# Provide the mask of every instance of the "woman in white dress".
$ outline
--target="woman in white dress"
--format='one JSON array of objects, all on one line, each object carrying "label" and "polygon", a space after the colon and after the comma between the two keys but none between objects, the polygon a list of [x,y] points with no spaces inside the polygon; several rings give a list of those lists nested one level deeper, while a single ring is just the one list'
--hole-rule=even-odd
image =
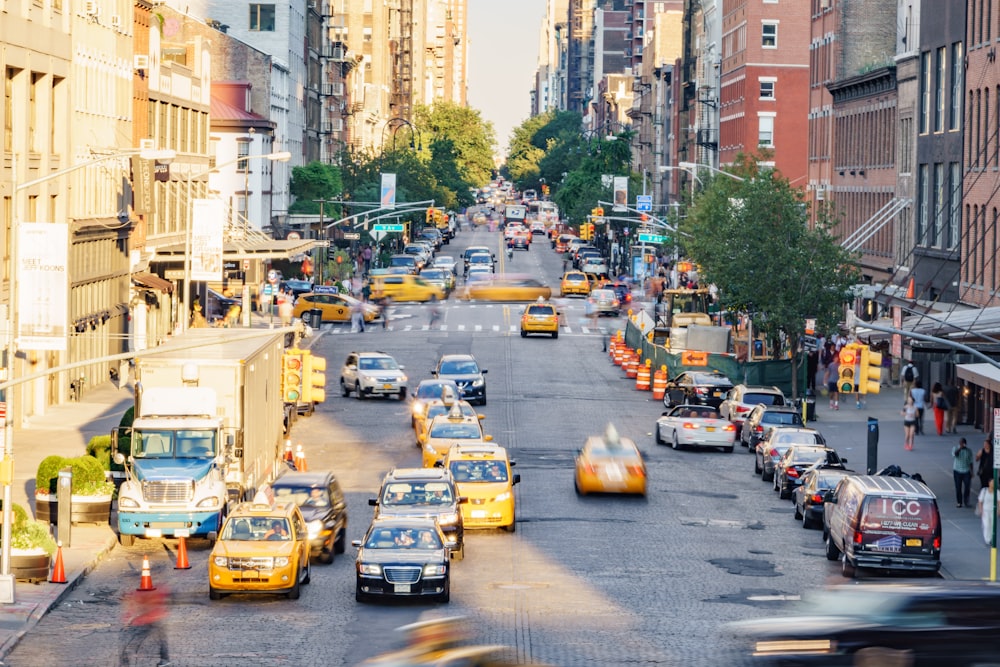
[{"label": "woman in white dress", "polygon": [[985,542],[988,546],[991,545],[993,532],[993,524],[991,519],[997,515],[993,502],[993,480],[990,480],[988,486],[982,488],[979,495],[977,506],[977,514],[981,517],[983,536]]}]

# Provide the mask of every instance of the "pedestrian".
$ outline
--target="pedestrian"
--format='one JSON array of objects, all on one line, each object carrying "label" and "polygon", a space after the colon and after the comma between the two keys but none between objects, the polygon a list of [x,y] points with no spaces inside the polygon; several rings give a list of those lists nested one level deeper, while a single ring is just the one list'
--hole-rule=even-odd
[{"label": "pedestrian", "polygon": [[827,390],[831,379],[836,377],[835,368],[835,356],[833,350],[833,343],[828,341],[822,346],[821,361],[823,369],[823,374],[822,387]]},{"label": "pedestrian", "polygon": [[820,352],[816,349],[811,349],[807,355],[807,389],[815,391],[816,387],[816,379],[818,371],[819,360]]},{"label": "pedestrian", "polygon": [[904,398],[909,395],[916,381],[919,377],[919,373],[916,367],[912,363],[912,361],[908,361],[901,371],[901,377],[904,395]]},{"label": "pedestrian", "polygon": [[351,333],[365,332],[364,317],[364,312],[362,302],[356,301],[352,303],[350,310],[351,318]]},{"label": "pedestrian", "polygon": [[981,450],[976,454],[975,459],[977,463],[977,475],[980,481],[981,487],[985,487],[988,483],[993,478],[994,456],[992,449],[992,442],[989,436],[984,441]]},{"label": "pedestrian", "polygon": [[991,546],[993,537],[993,523],[998,513],[994,506],[994,485],[992,477],[986,486],[983,487],[979,493],[976,512],[981,518],[982,531],[984,540],[987,546]]},{"label": "pedestrian", "polygon": [[151,590],[139,590],[130,592],[123,609],[122,639],[119,660],[119,664],[124,666],[146,664],[153,655],[158,658],[157,666],[165,666],[170,664],[167,637],[163,623],[168,613],[166,588],[162,585]]},{"label": "pedestrian", "polygon": [[364,263],[364,271],[366,275],[370,272],[372,256],[372,249],[370,245],[366,245],[362,251],[362,255]]},{"label": "pedestrian", "polygon": [[596,327],[596,316],[597,318],[596,305],[593,299],[588,296],[585,301],[584,311],[585,310],[584,326]]},{"label": "pedestrian", "polygon": [[839,360],[837,356],[833,351],[833,345],[830,343],[829,348],[830,355],[827,367],[827,386],[831,410],[839,410],[838,374],[839,366]]},{"label": "pedestrian", "polygon": [[935,425],[937,433],[941,437],[944,433],[944,420],[948,407],[941,382],[935,382],[932,386],[930,394],[930,400],[933,410]]},{"label": "pedestrian", "polygon": [[283,327],[291,326],[294,309],[292,299],[290,294],[282,293],[278,305],[278,312],[282,328]]},{"label": "pedestrian", "polygon": [[972,452],[967,446],[966,439],[963,437],[959,439],[959,444],[952,449],[953,463],[953,473],[956,495],[957,507],[969,506],[971,481],[974,456]]},{"label": "pedestrian", "polygon": [[433,295],[430,300],[429,325],[431,328],[437,323],[441,315],[437,297]]},{"label": "pedestrian", "polygon": [[957,433],[957,420],[959,411],[960,393],[954,382],[950,381],[944,386],[944,394],[949,406],[945,416],[945,432],[951,434]]},{"label": "pedestrian", "polygon": [[917,415],[916,407],[911,396],[907,396],[902,412],[904,431],[904,449],[909,451],[913,449]]},{"label": "pedestrian", "polygon": [[382,300],[381,308],[382,322],[383,331],[388,328],[391,314],[391,298],[388,296],[384,296]]},{"label": "pedestrian", "polygon": [[917,410],[916,435],[924,435],[923,422],[924,413],[927,401],[927,391],[922,387],[922,383],[919,376],[913,383],[910,393]]}]

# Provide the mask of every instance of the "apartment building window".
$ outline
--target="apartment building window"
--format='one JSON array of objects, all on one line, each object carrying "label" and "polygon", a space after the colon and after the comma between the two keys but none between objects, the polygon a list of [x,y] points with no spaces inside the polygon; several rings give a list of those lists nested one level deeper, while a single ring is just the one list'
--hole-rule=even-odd
[{"label": "apartment building window", "polygon": [[919,193],[919,207],[920,205],[916,242],[918,244],[924,244],[928,235],[929,215],[929,210],[931,206],[931,183],[929,165],[925,164],[921,164],[919,168],[919,179],[918,183]]},{"label": "apartment building window", "polygon": [[236,165],[236,171],[242,173],[248,171],[250,159],[240,159],[242,158],[247,158],[250,154],[250,149],[251,143],[250,139],[244,138],[237,138],[237,157],[238,161]]},{"label": "apartment building window", "polygon": [[919,134],[926,134],[930,131],[931,85],[931,57],[930,52],[923,52],[921,56],[920,95],[920,107]]},{"label": "apartment building window", "polygon": [[775,100],[775,86],[776,80],[772,78],[772,79],[759,78],[760,92],[760,99],[765,100]]},{"label": "apartment building window", "polygon": [[249,9],[250,13],[249,20],[249,29],[252,31],[266,31],[273,32],[275,29],[275,4],[250,4]]},{"label": "apartment building window", "polygon": [[949,122],[949,130],[955,131],[959,129],[962,113],[961,105],[964,92],[964,78],[962,65],[964,61],[963,56],[963,46],[962,42],[954,42],[951,47],[951,106]]},{"label": "apartment building window", "polygon": [[933,228],[930,232],[927,244],[938,247],[943,246],[944,238],[943,232],[945,224],[945,217],[947,210],[947,206],[945,172],[945,165],[941,163],[934,164],[934,200],[933,204],[934,224]]},{"label": "apartment building window", "polygon": [[777,22],[764,22],[762,25],[762,46],[766,48],[777,48],[777,40],[778,26]]},{"label": "apartment building window", "polygon": [[766,114],[761,113],[758,118],[759,123],[758,140],[758,145],[761,146],[773,147],[774,131],[774,124],[775,118],[773,114]]},{"label": "apartment building window", "polygon": [[39,87],[44,75],[42,73],[32,72],[30,78],[29,84],[28,107],[28,150],[36,153],[40,152],[39,144],[41,139],[39,131],[39,124],[40,122],[38,104],[38,97]]},{"label": "apartment building window", "polygon": [[20,71],[21,70],[9,67],[5,70],[4,89],[4,104],[3,108],[4,122],[4,149],[8,152],[13,150],[13,116],[14,114],[12,101],[13,95],[14,81]]},{"label": "apartment building window", "polygon": [[941,132],[944,130],[947,75],[947,54],[946,47],[939,47],[936,52],[935,112],[934,115],[934,132]]}]

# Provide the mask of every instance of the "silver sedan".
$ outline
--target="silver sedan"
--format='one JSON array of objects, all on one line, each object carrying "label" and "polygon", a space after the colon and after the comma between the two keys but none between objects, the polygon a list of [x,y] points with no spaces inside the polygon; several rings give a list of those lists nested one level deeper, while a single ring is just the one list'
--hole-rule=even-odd
[{"label": "silver sedan", "polygon": [[663,413],[657,421],[655,437],[657,444],[671,444],[674,449],[685,447],[703,447],[718,448],[730,453],[733,451],[736,434],[735,426],[727,420],[721,418],[716,410],[710,406],[692,405],[679,405]]}]

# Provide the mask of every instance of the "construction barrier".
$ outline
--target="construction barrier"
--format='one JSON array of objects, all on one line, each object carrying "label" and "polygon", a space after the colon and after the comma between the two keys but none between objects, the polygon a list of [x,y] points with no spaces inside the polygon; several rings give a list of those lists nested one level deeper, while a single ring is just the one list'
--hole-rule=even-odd
[{"label": "construction barrier", "polygon": [[143,556],[140,585],[136,590],[139,591],[151,591],[156,590],[152,583],[150,563],[147,555]]},{"label": "construction barrier", "polygon": [[638,354],[634,352],[631,352],[627,360],[622,364],[625,368],[626,377],[634,380],[637,376],[640,358]]},{"label": "construction barrier", "polygon": [[302,472],[306,472],[308,469],[305,455],[301,443],[296,449],[293,462],[297,471]]},{"label": "construction barrier", "polygon": [[664,398],[667,384],[667,373],[666,366],[662,366],[653,374],[652,387],[653,398],[657,400],[661,400]]},{"label": "construction barrier", "polygon": [[638,365],[636,379],[636,389],[642,391],[650,391],[651,373],[651,359],[646,359],[643,364]]},{"label": "construction barrier", "polygon": [[67,582],[63,557],[62,542],[59,540],[57,547],[57,552],[55,562],[51,576],[50,583],[66,584]]},{"label": "construction barrier", "polygon": [[620,343],[615,349],[614,362],[616,366],[622,366],[625,358],[626,353],[630,351],[626,344]]},{"label": "construction barrier", "polygon": [[619,344],[619,341],[613,336],[609,342],[608,349],[609,356],[613,363],[615,355],[615,351]]},{"label": "construction barrier", "polygon": [[177,561],[174,569],[191,569],[188,557],[185,537],[181,536],[179,539],[177,557]]}]

